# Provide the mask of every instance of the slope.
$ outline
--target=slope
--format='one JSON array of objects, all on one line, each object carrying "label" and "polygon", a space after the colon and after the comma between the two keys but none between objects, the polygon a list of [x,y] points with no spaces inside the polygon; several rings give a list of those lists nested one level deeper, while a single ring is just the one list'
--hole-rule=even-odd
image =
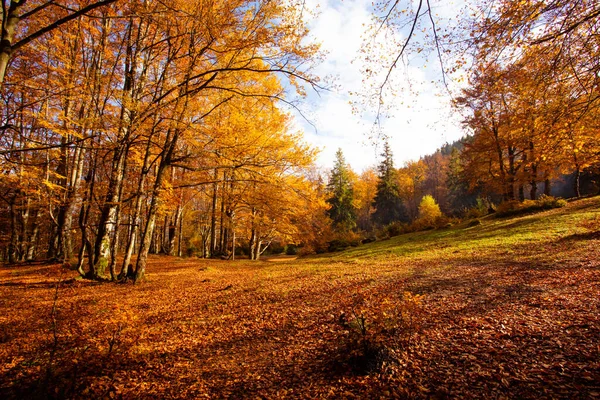
[{"label": "slope", "polygon": [[478,226],[463,225],[448,229],[409,234],[338,253],[292,260],[226,261],[154,257],[149,266],[149,283],[143,285],[95,283],[71,279],[75,274],[56,265],[3,266],[0,271],[0,392],[3,398],[37,397],[182,398],[385,398],[508,397],[531,398],[600,398],[600,274],[598,258],[600,239],[600,197],[571,202],[566,208],[513,218],[484,218]]}]

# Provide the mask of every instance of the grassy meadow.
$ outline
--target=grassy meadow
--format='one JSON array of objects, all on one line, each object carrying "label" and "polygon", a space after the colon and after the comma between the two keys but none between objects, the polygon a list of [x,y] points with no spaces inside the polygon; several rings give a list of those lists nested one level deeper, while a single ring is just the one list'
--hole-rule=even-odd
[{"label": "grassy meadow", "polygon": [[75,279],[76,273],[55,265],[0,266],[0,398],[478,398],[600,398],[600,197],[572,201],[564,208],[510,218],[484,217],[478,226],[467,222],[450,228],[408,234],[334,253],[300,258],[276,257],[255,262],[154,257],[148,265],[148,282],[140,285],[95,282]]}]

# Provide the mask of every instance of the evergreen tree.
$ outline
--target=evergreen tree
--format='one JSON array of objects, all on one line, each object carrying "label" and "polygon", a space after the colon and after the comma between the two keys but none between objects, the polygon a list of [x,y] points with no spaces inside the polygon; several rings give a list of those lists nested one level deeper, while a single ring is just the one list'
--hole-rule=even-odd
[{"label": "evergreen tree", "polygon": [[399,193],[399,189],[397,173],[393,163],[393,155],[387,140],[384,145],[384,152],[380,155],[384,158],[377,168],[378,172],[378,179],[377,190],[373,205],[376,210],[373,214],[373,221],[381,225],[385,225],[395,221],[399,221],[408,222],[407,213]]},{"label": "evergreen tree", "polygon": [[336,152],[336,160],[333,168],[330,173],[329,182],[327,186],[327,191],[330,197],[326,201],[332,206],[328,211],[328,215],[332,220],[335,229],[345,231],[353,229],[356,225],[356,213],[353,204],[354,196],[352,186],[350,180],[350,174],[341,149]]}]

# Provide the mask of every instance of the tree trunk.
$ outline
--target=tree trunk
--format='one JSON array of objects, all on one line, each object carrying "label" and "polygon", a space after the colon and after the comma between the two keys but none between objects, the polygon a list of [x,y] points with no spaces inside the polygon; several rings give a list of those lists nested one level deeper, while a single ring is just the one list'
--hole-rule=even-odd
[{"label": "tree trunk", "polygon": [[222,194],[221,195],[220,225],[219,238],[219,252],[224,253],[226,248],[225,245],[227,242],[227,230],[224,223],[225,214],[226,194],[226,185],[225,183],[227,179],[227,171],[223,171],[223,183],[221,189]]},{"label": "tree trunk", "polygon": [[508,172],[508,177],[506,190],[507,200],[515,200],[515,185],[516,181],[515,172],[515,150],[513,146],[509,146],[508,151],[508,161],[509,165]]},{"label": "tree trunk", "polygon": [[534,145],[533,141],[530,141],[530,157],[532,161],[531,166],[530,183],[531,187],[530,192],[530,200],[536,200],[537,194],[538,166],[535,161],[534,150]]},{"label": "tree trunk", "polygon": [[119,206],[116,215],[116,226],[114,230],[113,235],[111,238],[110,264],[110,273],[112,281],[117,281],[118,277],[116,269],[117,261],[117,255],[119,244],[119,230],[121,214]]},{"label": "tree trunk", "polygon": [[3,9],[6,13],[6,15],[2,15],[3,24],[1,32],[0,43],[0,87],[2,86],[5,78],[7,68],[11,58],[13,49],[12,48],[16,27],[20,20],[19,14],[20,12],[20,8],[26,1],[10,1],[10,5],[6,10],[4,7],[5,3],[3,1]]},{"label": "tree trunk", "polygon": [[138,182],[138,186],[136,195],[134,211],[131,217],[131,228],[127,243],[127,245],[120,274],[122,278],[127,273],[128,267],[131,263],[131,259],[134,251],[141,222],[141,212],[142,208],[143,194],[145,187],[145,182],[148,174],[149,154],[150,154],[148,145],[147,147],[144,159],[144,164]]},{"label": "tree trunk", "polygon": [[182,210],[181,205],[178,205],[168,227],[168,246],[167,250],[169,255],[175,255],[175,247],[177,236],[177,230],[181,217]]},{"label": "tree trunk", "polygon": [[249,240],[249,256],[250,260],[255,260],[257,259],[256,254],[256,249],[258,242],[258,238],[256,226],[256,217],[257,213],[255,207],[252,207],[251,214],[252,223],[250,239]]},{"label": "tree trunk", "polygon": [[62,227],[58,227],[61,229],[59,245],[60,246],[59,253],[63,261],[67,261],[71,259],[73,255],[72,235],[73,219],[73,213],[77,204],[77,195],[80,187],[82,172],[83,172],[84,150],[79,146],[75,151],[72,170],[68,185],[66,197],[64,205],[64,218]]},{"label": "tree trunk", "polygon": [[177,131],[172,132],[172,138],[170,130],[165,140],[164,153],[158,165],[155,181],[153,188],[151,202],[148,212],[146,226],[143,234],[136,264],[136,271],[135,282],[141,282],[145,280],[146,265],[156,221],[156,216],[159,204],[159,197],[163,182],[166,169],[171,164],[171,158],[176,146],[179,135]]},{"label": "tree trunk", "polygon": [[579,198],[581,197],[581,191],[580,186],[581,176],[581,172],[580,165],[576,164],[575,168],[574,177],[574,187],[573,185],[574,192],[576,197]]},{"label": "tree trunk", "polygon": [[[178,222],[178,233],[177,252],[177,256],[181,258],[182,256],[182,252],[183,232],[183,212],[182,212]],[[205,240],[203,240],[204,248],[205,246]]]},{"label": "tree trunk", "polygon": [[125,171],[125,161],[126,151],[124,147],[120,146],[115,151],[113,160],[112,169],[108,192],[105,198],[98,226],[98,232],[96,238],[94,253],[94,277],[99,278],[104,277],[108,263],[111,257],[111,238],[113,237],[117,222],[118,205],[120,201],[120,189],[124,179]]},{"label": "tree trunk", "polygon": [[525,199],[525,195],[524,188],[523,184],[519,184],[518,189],[519,199],[522,203]]},{"label": "tree trunk", "polygon": [[9,204],[10,228],[10,240],[8,248],[8,262],[12,264],[17,262],[18,258],[18,222],[17,213],[15,209],[16,194],[11,197]]},{"label": "tree trunk", "polygon": [[232,261],[235,260],[236,239],[236,234],[234,224],[234,220],[235,214],[232,210],[230,219],[231,221],[231,226],[232,246],[232,250],[231,257]]},{"label": "tree trunk", "polygon": [[40,209],[37,207],[33,215],[27,247],[25,253],[25,261],[33,261],[35,258],[40,227],[39,218],[40,213]]},{"label": "tree trunk", "polygon": [[211,220],[210,243],[209,252],[210,256],[215,255],[217,238],[216,233],[216,214],[218,191],[218,183],[216,182],[218,178],[218,171],[219,170],[215,169],[214,174],[215,183],[213,185],[212,203],[211,212]]},{"label": "tree trunk", "polygon": [[551,194],[551,182],[549,178],[546,178],[544,182],[545,185],[544,189],[544,193],[546,196],[550,196]]},{"label": "tree trunk", "polygon": [[[78,258],[78,272],[83,276],[92,277],[94,265],[93,249],[91,241],[88,236],[88,223],[90,211],[92,204],[92,200],[94,197],[95,177],[98,159],[97,151],[93,156],[93,160],[86,177],[87,187],[86,193],[81,205],[79,217],[79,225],[81,233],[81,246]],[[83,270],[84,260],[86,252],[88,256],[88,262],[89,268],[87,273]]]}]

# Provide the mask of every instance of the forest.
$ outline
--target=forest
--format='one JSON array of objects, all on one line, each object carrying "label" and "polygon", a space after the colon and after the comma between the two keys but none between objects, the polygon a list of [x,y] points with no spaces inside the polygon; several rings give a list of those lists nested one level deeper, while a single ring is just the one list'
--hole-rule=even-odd
[{"label": "forest", "polygon": [[[599,336],[597,243],[600,184],[600,3],[596,0],[470,0],[458,5],[456,26],[440,26],[435,0],[385,1],[370,5],[372,18],[366,34],[395,33],[399,42],[386,57],[374,57],[370,45],[359,55],[378,67],[367,71],[363,106],[379,117],[399,111],[385,108],[393,74],[415,54],[427,51],[438,66],[444,87],[454,91],[452,106],[462,117],[464,137],[416,160],[396,164],[388,132],[372,139],[381,153],[377,165],[355,172],[340,147],[331,166],[317,165],[318,149],[307,143],[296,120],[310,94],[333,90],[328,78],[318,75],[318,65],[328,58],[310,32],[307,16],[319,12],[302,0],[99,0],[2,0],[0,50],[0,289],[2,293],[0,393],[12,398],[148,397],[431,398],[497,396],[536,398],[545,382],[553,382],[542,397],[600,398]],[[509,342],[510,353],[496,354],[472,337],[456,342],[429,342],[456,326]],[[189,392],[148,372],[159,362],[161,347],[170,368],[164,375],[192,384]],[[442,374],[431,363],[462,368],[474,381]],[[266,355],[281,378],[250,351],[255,344]],[[550,336],[542,313],[566,329]],[[197,365],[196,356],[216,360],[214,369]],[[200,376],[193,379],[180,369],[187,362]],[[280,364],[287,351],[300,369]],[[504,321],[489,305],[508,306]],[[481,362],[484,353],[511,366]],[[466,356],[459,360],[443,356],[453,348]],[[514,345],[532,353],[530,360],[519,358]],[[540,248],[555,253],[555,259],[543,259]],[[547,344],[559,336],[566,348]],[[319,356],[323,364],[310,365],[311,354]],[[202,340],[180,335],[200,331]],[[451,306],[465,319],[453,321]],[[251,377],[241,364],[263,375]],[[571,286],[561,289],[560,273]],[[425,314],[440,317],[437,327]],[[196,316],[176,305],[186,303]],[[265,376],[282,386],[268,386]],[[228,319],[235,328],[227,337]]]}]

